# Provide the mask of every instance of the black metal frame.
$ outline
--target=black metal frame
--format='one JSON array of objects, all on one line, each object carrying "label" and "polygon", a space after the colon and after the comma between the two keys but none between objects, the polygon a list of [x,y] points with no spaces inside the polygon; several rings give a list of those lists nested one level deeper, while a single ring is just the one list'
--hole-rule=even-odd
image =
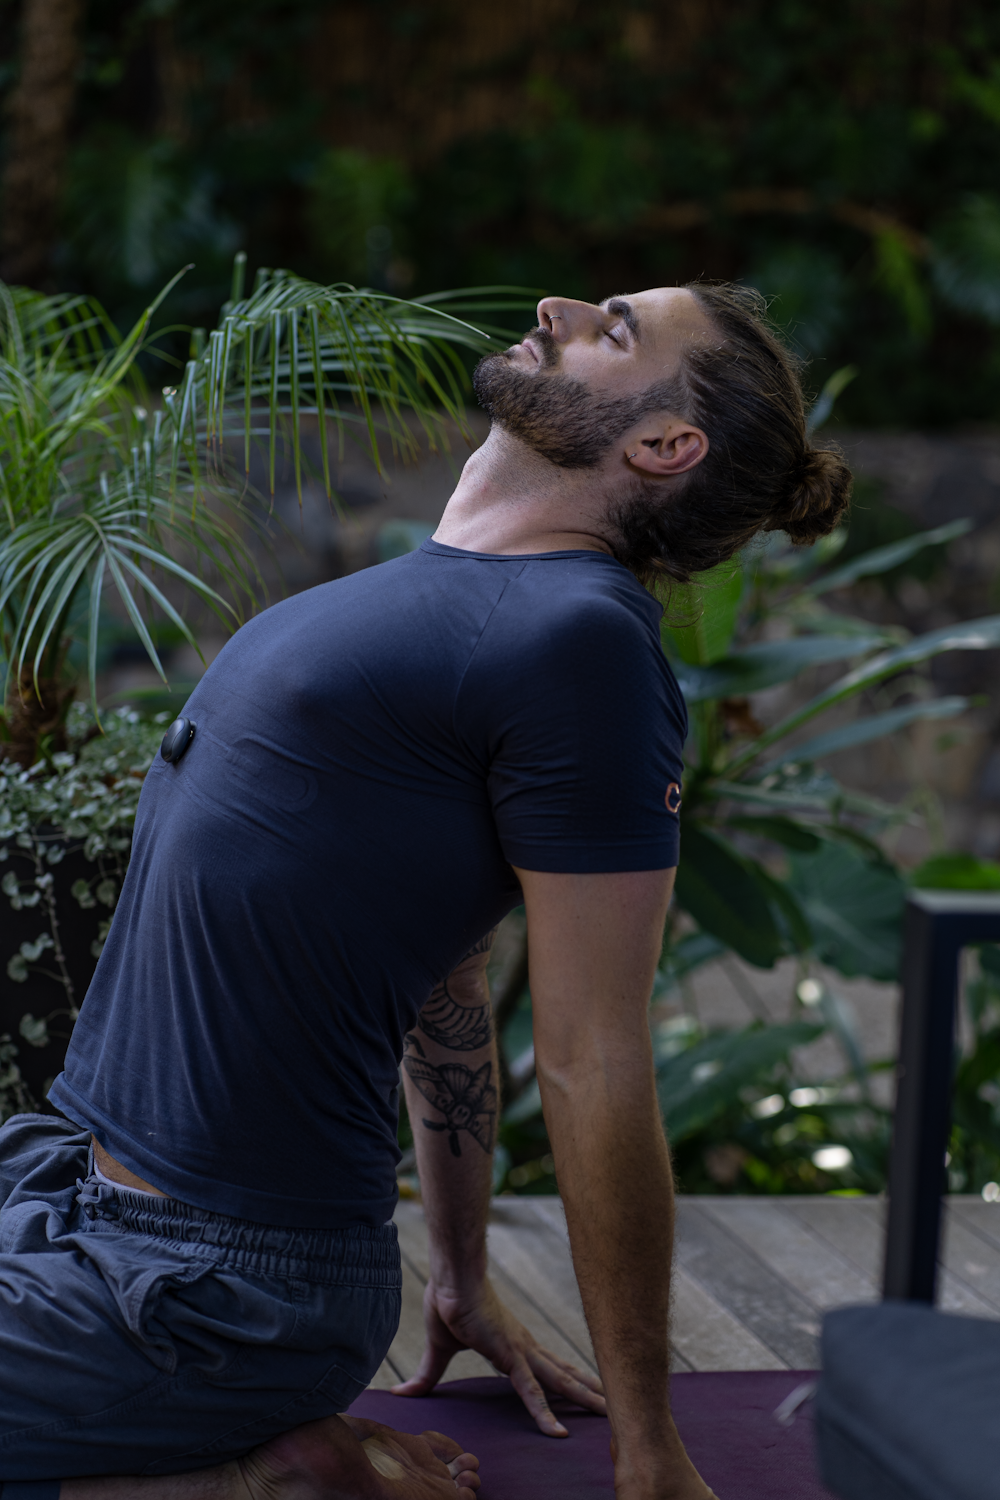
[{"label": "black metal frame", "polygon": [[889,1209],[883,1289],[884,1297],[931,1302],[935,1298],[942,1195],[946,1187],[945,1157],[950,1131],[956,1009],[961,949],[972,944],[1000,941],[1000,893],[913,891],[908,900],[904,930],[903,995],[897,1092],[889,1175]]}]

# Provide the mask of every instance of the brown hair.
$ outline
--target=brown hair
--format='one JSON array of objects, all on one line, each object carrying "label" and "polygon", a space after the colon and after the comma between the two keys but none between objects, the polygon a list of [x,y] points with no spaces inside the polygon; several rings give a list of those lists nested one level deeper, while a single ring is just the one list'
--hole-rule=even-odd
[{"label": "brown hair", "polygon": [[698,281],[687,286],[719,335],[719,340],[687,350],[667,407],[705,430],[711,449],[665,505],[662,490],[654,481],[632,479],[613,512],[620,539],[615,554],[647,583],[666,576],[682,583],[731,557],[762,530],[784,530],[795,544],[808,545],[835,529],[848,509],[853,476],[839,450],[833,445],[813,446],[808,438],[799,364],[768,324],[765,299],[755,290],[731,284]]}]

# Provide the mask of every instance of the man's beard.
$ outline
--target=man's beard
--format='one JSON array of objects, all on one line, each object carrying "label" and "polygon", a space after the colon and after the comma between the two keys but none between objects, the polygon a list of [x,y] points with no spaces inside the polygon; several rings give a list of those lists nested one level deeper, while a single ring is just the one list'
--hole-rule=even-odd
[{"label": "man's beard", "polygon": [[[509,352],[487,355],[474,371],[473,386],[480,403],[495,423],[561,469],[594,469],[622,435],[652,412],[680,412],[687,404],[687,394],[680,380],[658,382],[637,395],[617,399],[597,397],[581,382],[562,375],[527,374],[513,366]],[[616,559],[645,582],[659,571],[658,562],[667,555],[672,528],[669,520],[670,502],[664,482],[627,472],[608,482],[603,519]],[[558,345],[546,329],[535,329],[530,336],[540,354],[542,369],[554,369],[558,363]]]},{"label": "man's beard", "polygon": [[[494,422],[556,466],[567,469],[595,468],[613,447],[615,441],[652,411],[668,409],[677,394],[675,382],[658,382],[639,395],[616,399],[595,396],[584,383],[562,375],[528,374],[513,365],[509,351],[485,356],[474,371],[473,386],[478,400]],[[540,355],[543,370],[558,367],[558,343],[546,329],[533,329],[531,338]]]}]

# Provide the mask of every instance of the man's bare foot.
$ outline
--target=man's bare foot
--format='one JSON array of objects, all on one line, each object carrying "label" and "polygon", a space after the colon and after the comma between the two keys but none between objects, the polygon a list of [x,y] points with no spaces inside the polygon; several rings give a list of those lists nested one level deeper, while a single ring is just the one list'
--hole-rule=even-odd
[{"label": "man's bare foot", "polygon": [[470,1499],[479,1487],[478,1460],[445,1435],[430,1431],[416,1438],[378,1423],[343,1415],[308,1423],[270,1440],[237,1462],[250,1500],[450,1500]]}]

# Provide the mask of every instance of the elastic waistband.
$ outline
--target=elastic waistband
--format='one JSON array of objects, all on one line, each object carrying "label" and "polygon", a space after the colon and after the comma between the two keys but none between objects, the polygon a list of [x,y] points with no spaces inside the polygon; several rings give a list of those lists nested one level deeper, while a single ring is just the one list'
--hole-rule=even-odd
[{"label": "elastic waistband", "polygon": [[298,1277],[314,1281],[397,1288],[402,1284],[396,1227],[391,1222],[377,1227],[358,1225],[335,1229],[299,1229],[260,1224],[101,1182],[94,1175],[78,1182],[83,1232],[125,1232],[185,1244],[238,1271]]}]

